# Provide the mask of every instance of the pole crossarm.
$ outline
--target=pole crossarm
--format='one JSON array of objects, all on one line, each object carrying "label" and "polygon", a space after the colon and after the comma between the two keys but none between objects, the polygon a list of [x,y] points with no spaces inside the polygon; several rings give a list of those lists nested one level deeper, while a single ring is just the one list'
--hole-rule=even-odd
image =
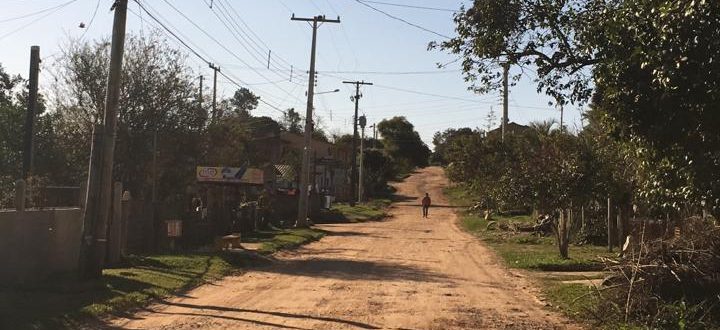
[{"label": "pole crossarm", "polygon": [[357,128],[358,120],[358,116],[359,100],[361,97],[360,91],[359,89],[361,85],[373,85],[373,83],[362,81],[343,81],[344,84],[351,84],[355,85],[356,89],[355,94],[353,101],[355,102],[355,108],[353,120],[352,162],[351,173],[351,192],[352,196],[350,204],[354,207],[355,201],[359,199],[355,197],[355,193],[358,193],[357,184],[358,180],[357,157],[357,148],[358,132]]},{"label": "pole crossarm", "polygon": [[316,72],[315,67],[316,40],[317,30],[319,26],[318,23],[340,23],[339,17],[335,20],[326,19],[324,15],[320,15],[310,18],[298,18],[293,14],[290,20],[312,22],[311,26],[313,30],[312,38],[310,62],[307,97],[306,119],[304,130],[304,145],[302,161],[302,166],[300,174],[300,190],[298,202],[298,214],[296,226],[305,228],[308,224],[308,199],[310,180],[310,150],[313,128],[312,116],[315,79]]}]

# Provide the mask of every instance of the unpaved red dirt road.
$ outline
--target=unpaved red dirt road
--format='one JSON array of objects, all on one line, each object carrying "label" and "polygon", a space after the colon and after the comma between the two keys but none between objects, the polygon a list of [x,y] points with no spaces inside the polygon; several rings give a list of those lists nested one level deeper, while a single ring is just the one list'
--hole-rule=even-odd
[{"label": "unpaved red dirt road", "polygon": [[[111,320],[111,327],[125,329],[441,329],[566,329],[575,327],[562,317],[544,309],[542,304],[534,295],[535,290],[521,275],[509,271],[499,264],[492,252],[476,239],[456,227],[456,217],[441,192],[447,182],[441,168],[427,168],[416,173],[398,185],[398,200],[391,209],[392,218],[379,222],[324,225],[318,226],[330,233],[324,239],[293,251],[279,254],[271,264],[251,269],[247,273],[197,288],[182,296],[157,304],[127,319]],[[436,207],[430,208],[430,219],[422,219],[418,201],[425,192],[429,192]]]}]

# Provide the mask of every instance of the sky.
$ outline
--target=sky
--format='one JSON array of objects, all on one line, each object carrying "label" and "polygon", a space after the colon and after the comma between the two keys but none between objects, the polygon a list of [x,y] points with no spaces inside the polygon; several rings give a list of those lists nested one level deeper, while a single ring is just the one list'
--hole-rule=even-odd
[{"label": "sky", "polygon": [[[502,110],[502,100],[499,92],[481,95],[468,91],[469,84],[464,81],[457,56],[438,50],[427,51],[428,42],[444,40],[442,36],[454,36],[453,10],[457,10],[463,2],[455,0],[383,0],[362,2],[352,0],[139,0],[148,13],[135,1],[130,0],[127,22],[127,34],[149,34],[156,30],[169,40],[169,44],[188,53],[187,65],[197,74],[205,76],[205,86],[211,86],[213,72],[205,61],[194,55],[165,31],[149,14],[160,20],[206,60],[215,64],[235,82],[218,75],[218,93],[228,98],[242,84],[264,100],[254,114],[282,118],[282,110],[292,108],[305,114],[312,29],[307,22],[291,21],[290,16],[305,17],[320,15],[335,19],[340,16],[341,24],[325,23],[317,31],[317,45],[315,110],[320,122],[319,126],[331,134],[351,133],[354,104],[350,99],[355,87],[341,82],[361,80],[375,84],[361,87],[360,113],[367,116],[368,125],[396,116],[405,116],[416,128],[423,140],[432,148],[432,134],[449,128],[486,127],[488,113],[493,109],[499,122]],[[30,46],[39,45],[42,61],[41,70],[51,70],[62,45],[74,38],[95,40],[111,36],[113,16],[110,0],[3,0],[3,9],[0,14],[0,63],[8,73],[28,76]],[[509,121],[520,123],[561,118],[559,110],[548,105],[549,97],[537,93],[532,77],[524,76],[509,92]],[[564,120],[571,131],[581,126],[579,108],[566,106]],[[52,80],[51,74],[40,72],[41,90],[49,88]],[[385,13],[406,21],[391,18]],[[448,64],[441,69],[437,64]]]}]

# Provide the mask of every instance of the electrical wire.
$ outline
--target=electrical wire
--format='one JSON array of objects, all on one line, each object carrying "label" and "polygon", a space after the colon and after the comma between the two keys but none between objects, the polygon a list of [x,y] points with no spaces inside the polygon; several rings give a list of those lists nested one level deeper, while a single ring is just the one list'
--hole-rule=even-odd
[{"label": "electrical wire", "polygon": [[397,20],[406,24],[424,31],[441,37],[447,39],[452,39],[448,36],[429,29],[414,23],[408,21],[402,18],[395,16],[373,6],[360,0],[354,0],[358,3],[369,8],[386,16],[395,20]]},{"label": "electrical wire", "polygon": [[3,23],[30,17],[41,14],[48,11],[61,8],[70,4],[77,1],[78,0],[72,0],[65,3],[55,6],[43,9],[38,11],[23,15],[6,19],[0,20],[0,23]]},{"label": "electrical wire", "polygon": [[1,40],[9,36],[30,26],[46,17],[47,17],[55,13],[61,9],[77,1],[78,0],[73,0],[51,8],[52,10],[41,16],[33,20],[28,23],[21,26],[0,36],[0,40]]},{"label": "electrical wire", "polygon": [[85,27],[85,29],[79,39],[80,41],[83,40],[83,39],[91,27],[94,21],[100,5],[101,1],[102,0],[98,0],[95,7],[94,11],[91,18],[89,22]]},{"label": "electrical wire", "polygon": [[412,5],[393,3],[377,1],[364,0],[360,0],[363,2],[376,4],[392,6],[409,8],[418,9],[449,12],[459,12],[459,10],[457,10],[445,8],[429,7]]},{"label": "electrical wire", "polygon": [[[211,64],[211,62],[188,44],[188,43],[179,37],[176,33],[171,30],[161,21],[151,13],[141,4],[139,0],[134,0],[139,6],[147,15],[161,26],[168,33],[172,36],[186,48],[197,57],[207,64]],[[242,80],[232,77],[224,71],[219,71],[218,73],[233,83],[238,87],[243,88],[244,86],[237,82]],[[285,114],[285,111],[274,105],[266,101],[261,97],[259,101],[273,109],[282,113]]]}]

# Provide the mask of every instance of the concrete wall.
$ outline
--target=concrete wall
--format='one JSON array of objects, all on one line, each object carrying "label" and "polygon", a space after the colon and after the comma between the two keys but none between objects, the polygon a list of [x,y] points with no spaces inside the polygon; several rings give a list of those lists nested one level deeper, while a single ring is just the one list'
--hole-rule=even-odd
[{"label": "concrete wall", "polygon": [[45,279],[54,274],[72,272],[77,270],[82,227],[81,218],[81,210],[77,208],[57,208],[40,210],[30,209],[20,212],[13,210],[0,210],[0,281],[7,283],[27,283]]}]

